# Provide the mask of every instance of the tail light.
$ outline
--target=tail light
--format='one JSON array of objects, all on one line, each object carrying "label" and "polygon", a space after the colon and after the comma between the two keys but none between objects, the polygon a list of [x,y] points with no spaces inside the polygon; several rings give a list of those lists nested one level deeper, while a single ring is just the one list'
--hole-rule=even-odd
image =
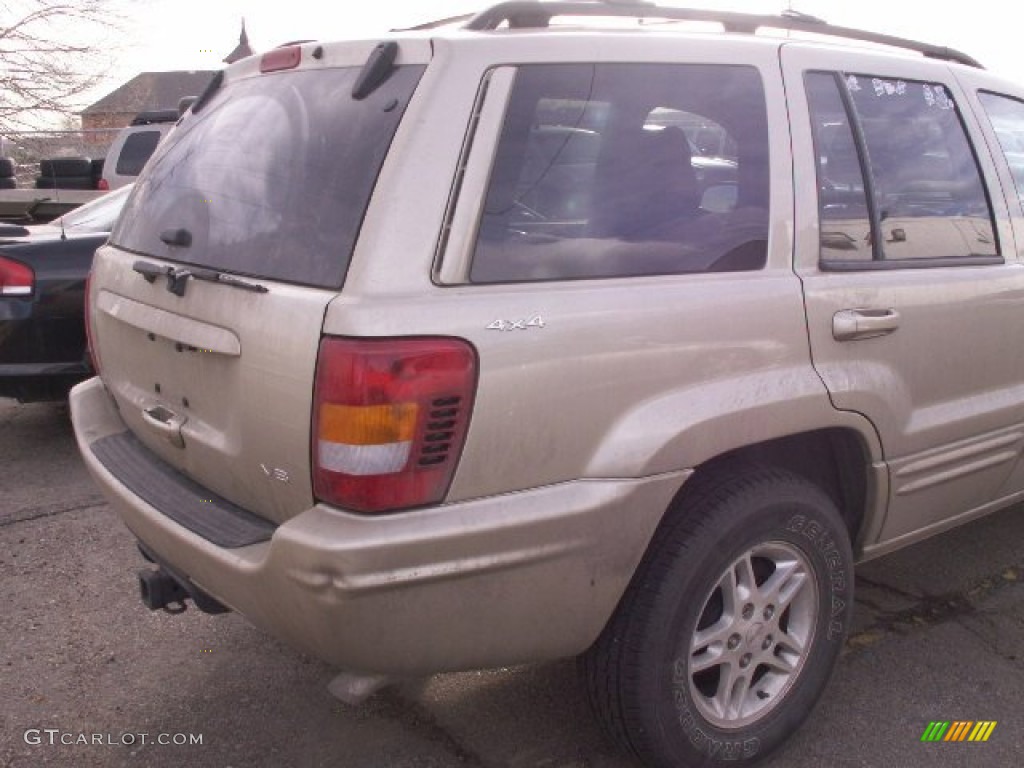
[{"label": "tail light", "polygon": [[447,338],[362,340],[328,337],[320,345],[314,397],[312,450],[314,492],[320,501],[355,511],[377,513],[441,502],[447,492],[465,440],[477,378],[476,354],[468,342]]},{"label": "tail light", "polygon": [[110,187],[109,182],[105,179],[101,178],[97,183],[97,190],[104,191],[109,191]]},{"label": "tail light", "polygon": [[34,271],[26,265],[0,255],[0,296],[31,296],[34,289]]},{"label": "tail light", "polygon": [[84,321],[87,343],[87,352],[91,366],[97,374],[100,372],[99,363],[99,358],[95,346],[92,325],[90,292],[92,271],[87,274],[85,283],[84,294]]}]

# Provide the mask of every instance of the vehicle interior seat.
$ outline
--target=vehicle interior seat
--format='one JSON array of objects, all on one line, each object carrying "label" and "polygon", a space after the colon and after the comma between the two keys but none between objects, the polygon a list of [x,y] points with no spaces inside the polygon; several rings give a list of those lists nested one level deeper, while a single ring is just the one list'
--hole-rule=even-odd
[{"label": "vehicle interior seat", "polygon": [[691,151],[687,137],[680,127],[670,126],[657,131],[642,130],[615,144],[613,153],[609,153],[598,166],[588,231],[590,237],[632,240],[663,239],[663,230],[669,225],[695,217],[698,212],[700,193],[696,172],[691,163]]}]

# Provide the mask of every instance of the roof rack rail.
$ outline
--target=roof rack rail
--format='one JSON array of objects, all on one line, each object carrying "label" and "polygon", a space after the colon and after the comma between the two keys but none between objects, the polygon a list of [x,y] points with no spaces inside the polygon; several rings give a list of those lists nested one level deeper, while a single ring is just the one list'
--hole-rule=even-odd
[{"label": "roof rack rail", "polygon": [[856,29],[830,25],[818,18],[795,12],[785,12],[781,15],[762,15],[699,9],[660,6],[644,0],[574,0],[550,2],[535,0],[513,0],[500,3],[473,16],[463,28],[480,31],[494,30],[506,22],[510,28],[545,28],[553,17],[564,16],[622,17],[642,19],[647,18],[720,23],[726,32],[753,34],[759,29],[768,28],[804,32],[879,44],[911,50],[922,54],[926,57],[960,63],[977,68],[984,68],[977,60],[959,51],[946,47],[932,45],[913,40]]}]

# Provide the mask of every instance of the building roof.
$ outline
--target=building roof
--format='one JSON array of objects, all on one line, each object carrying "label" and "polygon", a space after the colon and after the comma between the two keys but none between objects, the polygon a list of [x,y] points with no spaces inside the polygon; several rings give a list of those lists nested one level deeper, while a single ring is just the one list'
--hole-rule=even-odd
[{"label": "building roof", "polygon": [[176,108],[181,97],[198,96],[205,88],[216,72],[207,70],[193,71],[143,72],[88,107],[82,111],[82,115],[121,113],[136,113],[141,111]]}]

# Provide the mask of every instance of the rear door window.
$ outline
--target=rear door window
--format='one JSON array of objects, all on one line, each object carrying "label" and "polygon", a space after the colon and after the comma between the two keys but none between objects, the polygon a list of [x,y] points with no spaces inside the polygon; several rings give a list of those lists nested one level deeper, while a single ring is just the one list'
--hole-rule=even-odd
[{"label": "rear door window", "polygon": [[[423,66],[398,66],[387,81],[361,101],[350,95],[360,67],[302,71],[254,77],[231,82],[214,95],[197,115],[190,115],[158,148],[129,201],[110,241],[131,251],[235,273],[321,287],[340,287],[370,196],[399,121],[423,71]],[[161,231],[184,229],[192,235],[190,247],[170,247],[160,239]]]},{"label": "rear door window", "polygon": [[824,267],[938,266],[944,264],[998,260],[999,254],[993,215],[977,160],[951,93],[943,84],[847,73],[812,73],[806,77],[816,146],[821,226],[821,259]]},{"label": "rear door window", "polygon": [[765,99],[759,74],[754,67],[719,65],[587,64],[522,65],[517,72],[491,172],[470,273],[471,281],[481,283],[760,269],[766,261],[768,233],[769,149]]}]

